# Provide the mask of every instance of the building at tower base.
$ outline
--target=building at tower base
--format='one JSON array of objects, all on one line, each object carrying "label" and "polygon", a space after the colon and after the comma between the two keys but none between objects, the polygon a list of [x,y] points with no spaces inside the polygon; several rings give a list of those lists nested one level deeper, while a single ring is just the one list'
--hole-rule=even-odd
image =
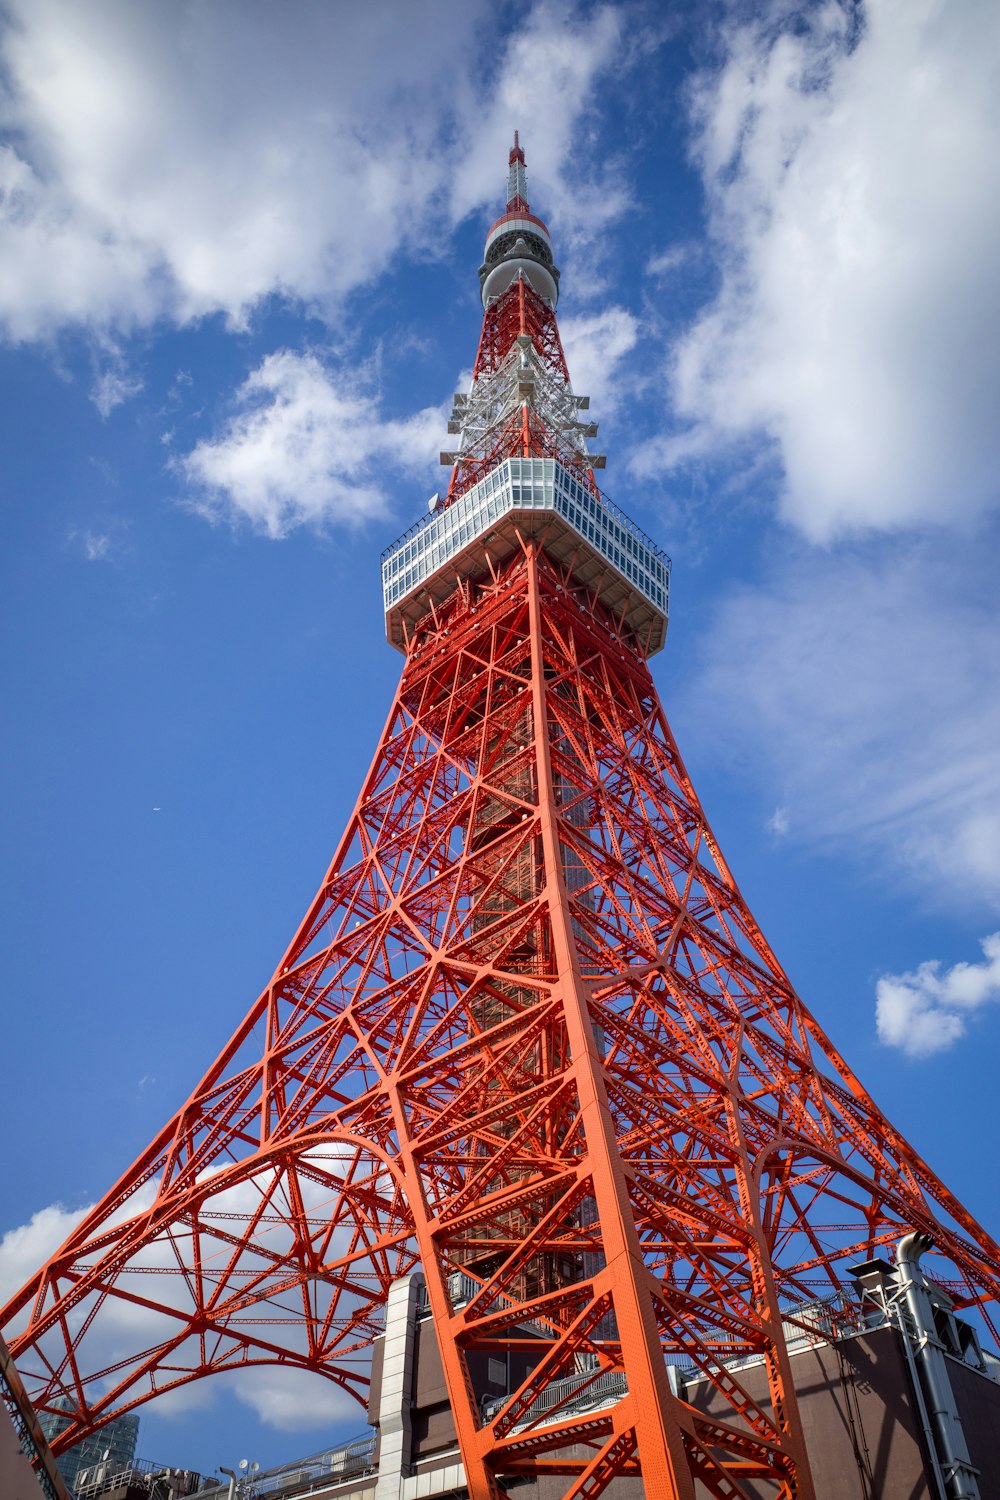
[{"label": "building at tower base", "polygon": [[[890,1308],[863,1295],[860,1301],[800,1308],[787,1330],[787,1344],[817,1500],[949,1500],[954,1492],[933,1428],[926,1392],[912,1355],[928,1333],[901,1326]],[[350,1491],[369,1500],[413,1500],[425,1496],[466,1494],[436,1334],[425,1298],[411,1299],[409,1320],[388,1321],[384,1338],[376,1346],[370,1419],[376,1432],[372,1475]],[[962,1322],[951,1350],[942,1347],[954,1404],[982,1496],[1000,1496],[1000,1362],[970,1345]],[[544,1395],[550,1406],[563,1401],[562,1415],[604,1411],[622,1398],[622,1383],[606,1377],[588,1383],[583,1371]],[[474,1368],[484,1417],[500,1406],[525,1373],[508,1359],[482,1356]],[[713,1384],[675,1365],[671,1388],[707,1416],[723,1416],[724,1405]],[[553,1476],[516,1481],[509,1492],[523,1500],[558,1500],[564,1481]],[[766,1406],[769,1394],[763,1358],[732,1362],[749,1394]],[[606,1492],[612,1500],[648,1500],[640,1477],[616,1478]],[[382,1432],[405,1414],[407,1446],[386,1443]],[[753,1500],[769,1500],[774,1487],[748,1479],[745,1492]],[[385,1358],[407,1372],[404,1381],[383,1376]],[[710,1491],[696,1485],[697,1500],[707,1500]],[[584,1451],[567,1449],[566,1459],[580,1459]],[[333,1485],[331,1496],[345,1493]]]},{"label": "building at tower base", "polygon": [[[790,1362],[807,1442],[816,1500],[949,1500],[954,1490],[938,1459],[926,1400],[899,1320],[864,1297],[859,1303],[800,1309],[799,1327],[788,1326]],[[409,1277],[395,1289],[384,1336],[375,1345],[370,1437],[259,1474],[255,1500],[419,1500],[439,1496],[465,1500],[467,1490],[437,1339],[420,1277]],[[954,1401],[982,1496],[1000,1495],[1000,1381],[997,1361],[961,1348],[964,1325],[958,1325],[958,1344],[945,1352]],[[482,1356],[473,1366],[483,1414],[498,1405],[522,1371],[509,1351],[505,1357]],[[572,1390],[583,1383],[579,1375],[546,1396],[552,1402],[568,1395],[567,1410],[596,1413],[614,1405],[622,1395],[619,1381],[592,1382],[574,1402]],[[712,1385],[676,1368],[670,1384],[699,1410],[718,1415],[721,1405]],[[519,1500],[559,1500],[561,1479],[554,1476],[515,1480],[508,1491]],[[766,1403],[767,1385],[763,1361],[734,1364],[750,1394]],[[640,1477],[620,1476],[606,1490],[609,1500],[648,1500]],[[198,1492],[196,1500],[227,1500],[227,1486],[214,1484]],[[750,1500],[763,1500],[774,1491],[747,1481]],[[583,1450],[566,1449],[566,1458],[579,1459]],[[698,1487],[698,1500],[709,1493]]]},{"label": "building at tower base", "polygon": [[0,1500],[73,1500],[57,1463],[49,1447],[44,1427],[35,1412],[4,1340],[0,1336]]},{"label": "building at tower base", "polygon": [[[61,1454],[56,1462],[70,1492],[76,1493],[82,1475],[100,1466],[107,1466],[117,1472],[127,1470],[135,1457],[140,1421],[138,1414],[130,1413],[116,1419]],[[55,1408],[40,1418],[40,1425],[49,1444],[53,1444],[71,1424],[70,1402],[64,1398],[53,1404]]]}]

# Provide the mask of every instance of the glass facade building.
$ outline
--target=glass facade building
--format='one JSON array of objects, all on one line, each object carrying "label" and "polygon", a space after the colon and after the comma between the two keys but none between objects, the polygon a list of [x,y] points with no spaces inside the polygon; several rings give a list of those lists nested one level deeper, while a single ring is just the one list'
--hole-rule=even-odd
[{"label": "glass facade building", "polygon": [[[128,1413],[110,1422],[58,1457],[56,1463],[71,1493],[75,1491],[78,1478],[83,1471],[100,1462],[106,1457],[116,1466],[127,1468],[135,1457],[139,1427],[139,1415]],[[62,1411],[39,1413],[39,1423],[47,1440],[50,1444],[70,1425],[69,1402],[63,1397],[55,1403]]]}]

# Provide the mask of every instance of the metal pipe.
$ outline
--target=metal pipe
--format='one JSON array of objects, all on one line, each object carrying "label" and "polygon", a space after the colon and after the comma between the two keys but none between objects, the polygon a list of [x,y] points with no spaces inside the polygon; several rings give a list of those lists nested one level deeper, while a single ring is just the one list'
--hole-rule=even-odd
[{"label": "metal pipe", "polygon": [[907,1316],[902,1304],[897,1299],[891,1309],[891,1313],[898,1325],[905,1359],[911,1383],[920,1424],[923,1434],[933,1475],[935,1491],[939,1500],[950,1500],[938,1455],[937,1444],[930,1420],[920,1378],[914,1358],[913,1343],[907,1324]]},{"label": "metal pipe", "polygon": [[904,1236],[897,1248],[895,1257],[899,1284],[913,1331],[913,1356],[931,1424],[931,1432],[949,1500],[980,1500],[976,1469],[972,1465],[951,1385],[943,1346],[937,1335],[932,1306],[925,1279],[918,1263],[921,1256],[934,1243],[926,1234],[915,1232]]},{"label": "metal pipe", "polygon": [[228,1477],[229,1481],[228,1489],[227,1500],[235,1500],[237,1481],[238,1476],[235,1471],[223,1466],[219,1466],[219,1471]]}]

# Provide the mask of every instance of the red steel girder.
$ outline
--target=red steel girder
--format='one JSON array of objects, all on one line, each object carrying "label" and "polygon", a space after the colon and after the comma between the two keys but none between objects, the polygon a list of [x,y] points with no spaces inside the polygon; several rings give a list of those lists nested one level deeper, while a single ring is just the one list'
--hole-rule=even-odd
[{"label": "red steel girder", "polygon": [[495,373],[504,361],[517,338],[522,335],[529,336],[543,362],[565,382],[569,383],[569,374],[559,334],[555,312],[523,277],[517,277],[509,287],[486,308],[473,374],[473,380]]}]

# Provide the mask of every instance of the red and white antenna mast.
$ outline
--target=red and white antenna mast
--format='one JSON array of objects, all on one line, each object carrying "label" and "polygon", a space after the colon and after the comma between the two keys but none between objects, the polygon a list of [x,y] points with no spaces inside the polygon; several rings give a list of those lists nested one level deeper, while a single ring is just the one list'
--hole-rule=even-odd
[{"label": "red and white antenna mast", "polygon": [[587,440],[597,435],[597,425],[580,417],[589,407],[589,398],[574,395],[556,321],[560,274],[555,264],[548,226],[528,206],[525,155],[516,133],[510,153],[506,207],[488,230],[479,277],[484,313],[483,326],[470,391],[456,395],[448,430],[461,439],[456,449],[442,454],[442,462],[453,467],[447,497],[451,503],[506,457],[555,458],[577,473],[595,496],[598,492],[593,470],[605,467],[603,456],[589,453]]}]

